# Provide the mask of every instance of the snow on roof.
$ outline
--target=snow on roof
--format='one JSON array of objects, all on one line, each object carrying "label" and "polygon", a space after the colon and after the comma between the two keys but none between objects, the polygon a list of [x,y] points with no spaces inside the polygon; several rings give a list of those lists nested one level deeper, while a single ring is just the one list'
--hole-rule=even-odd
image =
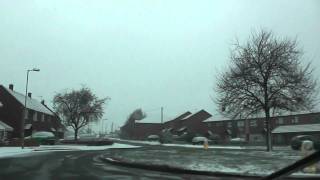
[{"label": "snow on roof", "polygon": [[283,133],[298,132],[320,132],[320,124],[306,124],[302,125],[290,125],[280,126],[276,128],[271,132],[275,134],[279,133]]},{"label": "snow on roof", "polygon": [[13,128],[5,123],[1,121],[0,122],[0,130],[11,131],[13,131]]},{"label": "snow on roof", "polygon": [[[285,113],[283,112],[279,114],[273,115],[270,116],[274,118],[280,117],[291,116],[300,115],[316,113],[317,112],[307,111],[301,111],[299,112],[289,112]],[[225,121],[229,121],[233,120],[233,119],[227,118],[220,115],[214,115],[214,119],[213,117],[211,117],[208,119],[202,122],[212,122]],[[259,115],[253,116],[252,116],[245,118],[247,119],[264,118],[266,117],[262,114]],[[239,120],[245,120],[243,119],[234,119],[234,120],[238,121]]]},{"label": "snow on roof", "polygon": [[176,131],[180,132],[186,130],[187,128],[188,127],[184,126],[182,127]]},{"label": "snow on roof", "polygon": [[169,120],[167,120],[163,123],[169,123],[175,120],[181,120],[181,118],[182,118],[188,113],[192,113],[188,111],[185,112],[184,110],[182,113],[177,113],[179,114],[173,117],[167,119]]},{"label": "snow on roof", "polygon": [[193,113],[189,115],[181,119],[181,120],[185,120],[189,118],[194,115]]},{"label": "snow on roof", "polygon": [[159,121],[155,121],[155,120],[151,118],[146,118],[148,119],[136,120],[135,123],[151,123],[156,124],[160,124],[162,123],[158,120]]},{"label": "snow on roof", "polygon": [[202,122],[212,122],[225,121],[230,121],[233,119],[224,118],[226,117],[216,118],[211,117],[206,120]]},{"label": "snow on roof", "polygon": [[[40,102],[32,98],[28,97],[27,98],[27,108],[33,110],[47,114],[51,115],[55,115],[49,110]],[[15,91],[13,91],[5,87],[4,87],[17,101],[23,105],[24,105],[25,99],[25,95],[22,94]]]}]

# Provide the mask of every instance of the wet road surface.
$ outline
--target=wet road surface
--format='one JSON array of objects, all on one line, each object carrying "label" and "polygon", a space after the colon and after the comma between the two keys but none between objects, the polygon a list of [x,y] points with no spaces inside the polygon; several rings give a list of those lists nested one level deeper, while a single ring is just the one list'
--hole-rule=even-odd
[{"label": "wet road surface", "polygon": [[116,166],[103,162],[99,157],[109,150],[103,151],[73,151],[51,152],[40,152],[35,155],[22,157],[8,158],[4,158],[0,159],[0,180],[19,180],[23,179],[40,180],[74,180],[72,179],[81,180],[89,180],[112,179],[175,179],[213,179],[212,177],[184,174],[172,174],[163,172],[143,170],[144,169],[129,168],[118,166]]}]

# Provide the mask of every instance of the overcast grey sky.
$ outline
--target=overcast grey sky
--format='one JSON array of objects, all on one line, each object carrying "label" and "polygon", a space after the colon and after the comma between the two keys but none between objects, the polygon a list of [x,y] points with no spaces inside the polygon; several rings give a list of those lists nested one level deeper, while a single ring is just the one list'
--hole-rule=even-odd
[{"label": "overcast grey sky", "polygon": [[[165,107],[165,118],[173,117],[182,112],[188,110],[195,111],[203,108],[215,115],[216,107],[209,97],[214,95],[213,89],[215,82],[214,76],[227,65],[231,45],[236,36],[243,42],[252,31],[264,28],[271,30],[278,36],[297,37],[301,48],[305,50],[304,60],[313,61],[314,66],[320,66],[320,0],[273,0],[261,1],[251,0],[215,1],[211,0],[207,1],[172,1],[148,0],[142,1],[126,0],[117,0],[111,1],[99,0],[31,0],[27,1],[17,0],[0,0],[0,83],[6,86],[12,82],[15,86],[15,91],[24,92],[26,73],[27,68],[39,67],[41,72],[31,74],[29,88],[35,98],[43,98],[50,103],[55,92],[59,92],[65,89],[80,88],[82,83],[91,88],[100,98],[108,96],[112,98],[106,107],[105,117],[119,125],[124,123],[129,113],[140,107],[147,111],[149,121],[160,122],[160,106]],[[320,69],[316,68],[315,75],[320,76]]]}]

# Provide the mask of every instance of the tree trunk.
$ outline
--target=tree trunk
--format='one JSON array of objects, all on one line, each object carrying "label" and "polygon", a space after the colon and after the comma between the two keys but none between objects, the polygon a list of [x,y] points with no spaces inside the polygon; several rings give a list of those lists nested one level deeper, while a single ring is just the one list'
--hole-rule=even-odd
[{"label": "tree trunk", "polygon": [[75,128],[74,135],[74,140],[77,141],[78,139],[78,128]]},{"label": "tree trunk", "polygon": [[267,108],[265,111],[265,119],[266,123],[265,121],[266,127],[266,144],[267,150],[269,153],[272,149],[272,146],[271,131],[270,114],[270,110]]}]

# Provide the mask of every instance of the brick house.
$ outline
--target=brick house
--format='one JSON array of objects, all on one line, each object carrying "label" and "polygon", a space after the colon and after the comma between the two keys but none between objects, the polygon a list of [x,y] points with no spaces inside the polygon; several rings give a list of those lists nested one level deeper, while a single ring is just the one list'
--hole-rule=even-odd
[{"label": "brick house", "polygon": [[205,136],[208,130],[207,126],[202,122],[208,119],[212,116],[211,114],[204,110],[201,110],[197,112],[182,119],[181,122],[181,126],[179,130],[180,131],[182,130],[192,134],[197,134],[203,136]]},{"label": "brick house", "polygon": [[162,124],[160,123],[145,123],[137,121],[137,122],[134,123],[133,132],[132,137],[134,137],[134,139],[141,140],[146,140],[149,135],[160,135],[160,133],[162,129]]},{"label": "brick house", "polygon": [[145,123],[137,121],[128,121],[125,125],[120,128],[120,137],[126,139],[142,140],[146,140],[149,135],[159,135],[163,127],[161,123]]},{"label": "brick house", "polygon": [[188,111],[184,113],[180,115],[179,115],[171,120],[164,122],[163,126],[163,130],[168,131],[174,134],[178,133],[177,130],[182,127],[182,119],[184,119],[192,115],[192,113]]},{"label": "brick house", "polygon": [[[252,143],[264,143],[266,134],[265,123],[265,118],[261,117],[262,118],[238,119],[234,120],[226,119],[221,118],[216,120],[211,118],[204,122],[208,128],[213,134],[218,135],[223,142],[228,142],[232,138],[238,137],[243,138]],[[299,114],[294,114],[278,116],[271,117],[270,122],[273,137],[272,139],[274,144],[289,144],[292,137],[297,135],[304,134],[308,134],[318,136],[320,137],[320,128],[318,131],[314,130],[309,133],[307,125],[306,127],[300,125],[304,125],[313,124],[316,126],[320,123],[320,113],[297,113]],[[299,131],[291,132],[296,128],[300,129]]]},{"label": "brick house", "polygon": [[2,141],[3,142],[10,138],[10,136],[13,130],[13,128],[5,123],[1,121],[0,122],[0,145]]},{"label": "brick house", "polygon": [[128,138],[133,139],[142,140],[146,139],[149,135],[160,135],[165,129],[176,135],[180,135],[186,132],[194,134],[198,134],[203,135],[207,132],[207,128],[204,123],[200,123],[212,116],[204,110],[200,110],[200,111],[193,114],[188,111],[184,113],[169,121],[162,123],[164,124],[158,123],[147,123],[136,121],[128,121],[125,125],[121,127],[121,133],[123,138]]},{"label": "brick house", "polygon": [[14,91],[12,83],[10,84],[8,89],[0,84],[0,101],[2,105],[0,109],[0,120],[8,125],[13,128],[12,135],[13,138],[21,137],[22,122],[22,118],[25,118],[25,123],[23,127],[24,128],[25,136],[30,136],[32,132],[41,131],[45,131],[52,132],[59,138],[63,137],[63,132],[64,128],[60,121],[59,117],[48,107],[44,103],[32,98],[32,94],[28,92],[27,103],[27,110],[25,115],[24,112],[24,107],[25,95],[18,92]]}]

